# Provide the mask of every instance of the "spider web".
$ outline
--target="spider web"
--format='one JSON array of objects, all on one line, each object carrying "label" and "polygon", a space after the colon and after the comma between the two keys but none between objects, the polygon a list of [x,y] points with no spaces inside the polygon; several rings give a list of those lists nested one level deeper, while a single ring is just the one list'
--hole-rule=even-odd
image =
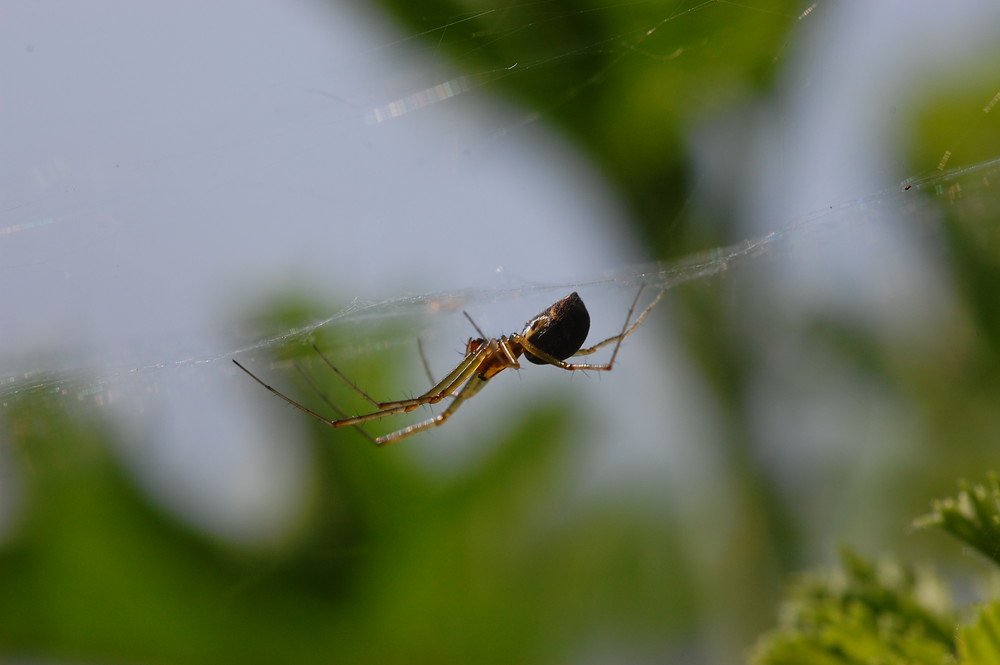
[{"label": "spider web", "polygon": [[[836,41],[859,26],[876,32],[892,21],[899,29],[885,44],[886,77],[900,71],[972,71],[995,60],[989,53],[956,64],[959,43],[969,47],[997,21],[987,3],[968,3],[934,19],[941,49],[924,49],[920,62],[900,56],[912,30],[925,35],[929,19],[903,6],[855,9],[830,1],[781,10],[792,35],[774,44],[771,71],[789,72],[778,90],[790,90],[740,114],[760,117],[759,123],[707,122],[684,149],[698,163],[701,179],[685,192],[683,212],[707,208],[730,183],[748,191],[733,199],[745,214],[721,236],[742,239],[661,263],[648,263],[643,245],[626,231],[628,212],[593,167],[546,125],[556,114],[601,91],[636,57],[664,76],[683,70],[683,53],[708,48],[679,38],[710,10],[739,22],[748,14],[772,12],[774,4],[710,1],[669,7],[650,22],[624,26],[611,38],[522,56],[497,68],[454,71],[449,36],[463,24],[511,11],[509,4],[428,19],[428,28],[394,36],[384,19],[353,7],[303,7],[287,14],[263,3],[252,10],[179,3],[145,18],[163,29],[155,37],[108,19],[113,3],[61,8],[57,17],[38,16],[32,3],[12,3],[4,28],[2,74],[10,93],[4,96],[0,268],[5,273],[0,338],[4,340],[0,396],[6,403],[35,392],[125,413],[141,456],[158,446],[151,484],[174,504],[220,490],[218,479],[254,446],[262,462],[246,473],[255,478],[276,468],[267,440],[296,420],[250,427],[249,403],[268,396],[233,388],[232,356],[255,358],[335,326],[344,352],[361,358],[424,337],[439,372],[453,360],[456,343],[469,333],[459,312],[469,309],[487,332],[510,330],[570,288],[584,292],[596,322],[612,333],[637,285],[670,289],[738,274],[737,283],[773,268],[783,271],[783,300],[816,298],[804,285],[846,274],[869,286],[891,258],[906,254],[915,231],[930,233],[943,208],[995,200],[999,154],[967,160],[966,129],[995,122],[998,81],[988,81],[960,127],[920,174],[900,168],[887,147],[874,157],[854,154],[836,170],[844,152],[813,152],[808,137],[869,142],[866,125],[829,130],[830,100],[793,96],[832,78]],[[308,325],[272,333],[238,333],[232,324],[244,311],[291,292],[350,301],[314,315]],[[600,64],[552,92],[547,102],[498,102],[504,81],[599,55]],[[251,500],[233,489],[227,501],[211,501],[236,531],[278,519],[291,500],[258,495]],[[731,158],[732,146],[749,141],[801,149],[755,151],[765,165],[788,161],[803,177]],[[878,106],[882,123],[912,98],[900,81]],[[197,73],[179,82],[175,41],[188,43]],[[638,375],[623,362],[623,383],[660,395],[673,392]],[[508,34],[481,35],[466,45],[470,57],[486,51]],[[624,354],[656,354],[661,332],[643,342],[638,334]],[[638,438],[665,425],[632,417],[623,426]],[[635,398],[618,389],[608,408],[636,413]],[[570,25],[588,14],[551,8],[549,21]],[[459,432],[475,431],[482,411],[449,422]],[[496,405],[516,403],[517,381],[497,391]],[[910,263],[895,274],[905,281],[934,270]],[[665,220],[656,240],[669,239],[675,220]],[[262,15],[282,29],[261,32]],[[514,27],[527,33],[537,24],[533,18]],[[684,390],[698,381],[679,370]],[[167,487],[182,475],[180,495]],[[204,501],[189,511],[204,518]]]}]

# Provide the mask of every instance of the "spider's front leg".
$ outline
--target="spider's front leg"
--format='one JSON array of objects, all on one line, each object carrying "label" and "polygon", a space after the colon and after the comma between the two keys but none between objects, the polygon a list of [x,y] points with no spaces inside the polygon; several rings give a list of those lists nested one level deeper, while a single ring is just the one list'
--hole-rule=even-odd
[{"label": "spider's front leg", "polygon": [[621,332],[594,345],[577,351],[573,356],[589,355],[610,344],[615,343],[616,347],[610,364],[613,364],[617,349],[621,342],[635,331],[645,320],[648,315],[659,303],[665,295],[666,290],[661,290],[648,306],[643,310],[635,321],[630,324],[631,318],[645,285],[639,287],[639,289],[630,306]]},{"label": "spider's front leg", "polygon": [[511,338],[524,349],[525,353],[529,353],[544,364],[549,364],[568,371],[586,370],[601,371],[610,371],[613,366],[613,356],[611,362],[604,364],[598,364],[568,363],[555,357],[533,344],[521,335],[511,335]]}]

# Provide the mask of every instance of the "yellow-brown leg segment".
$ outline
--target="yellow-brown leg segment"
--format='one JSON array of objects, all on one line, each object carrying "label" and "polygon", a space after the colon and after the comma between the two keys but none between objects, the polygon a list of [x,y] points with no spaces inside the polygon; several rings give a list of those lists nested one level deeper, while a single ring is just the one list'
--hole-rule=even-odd
[{"label": "yellow-brown leg segment", "polygon": [[478,375],[474,375],[464,386],[449,406],[441,413],[434,417],[400,429],[387,435],[376,437],[375,441],[376,445],[386,445],[441,425],[468,399],[475,396],[489,381]]},{"label": "yellow-brown leg segment", "polygon": [[661,290],[649,305],[642,311],[637,319],[629,325],[630,320],[644,287],[640,287],[629,309],[622,332],[617,335],[608,338],[590,347],[579,350],[573,355],[576,356],[588,355],[612,343],[619,343],[635,331],[644,321],[649,314],[659,303],[665,295],[666,290]]},{"label": "yellow-brown leg segment", "polygon": [[[451,394],[463,383],[473,377],[485,359],[491,356],[488,347],[484,347],[480,352],[470,356],[454,371],[433,389],[421,397],[394,403],[387,403],[387,407],[367,414],[333,420],[326,417],[296,401],[266,383],[234,359],[233,363],[260,385],[295,408],[314,417],[321,422],[335,428],[359,425],[369,421],[414,410],[420,405],[434,403]],[[455,403],[449,407],[450,412],[454,410]],[[459,395],[466,392],[467,386]]]}]

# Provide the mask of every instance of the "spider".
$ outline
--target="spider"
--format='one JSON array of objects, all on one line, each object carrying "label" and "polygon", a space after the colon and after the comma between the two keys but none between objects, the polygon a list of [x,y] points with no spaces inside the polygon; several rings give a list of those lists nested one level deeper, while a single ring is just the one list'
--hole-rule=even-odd
[{"label": "spider", "polygon": [[[662,290],[633,322],[632,317],[642,291],[642,286],[632,302],[620,332],[590,347],[581,348],[589,332],[590,316],[582,300],[576,292],[571,293],[528,321],[522,332],[488,339],[469,316],[465,314],[481,337],[467,340],[464,358],[451,372],[424,394],[412,398],[387,402],[377,402],[346,377],[315,347],[316,351],[328,366],[355,391],[375,407],[374,412],[348,417],[328,401],[341,417],[337,419],[330,419],[294,400],[266,383],[233,358],[235,365],[259,384],[294,407],[335,428],[353,426],[377,445],[386,445],[441,425],[450,418],[464,402],[481,391],[492,378],[506,369],[520,369],[519,358],[523,355],[529,362],[540,365],[550,365],[569,371],[585,370],[608,371],[612,369],[622,341],[638,328],[664,295]],[[372,437],[358,426],[369,421],[412,411],[421,406],[434,404],[450,396],[454,399],[440,414],[381,436]],[[591,354],[609,344],[615,344],[607,364],[572,363],[564,362],[569,358]]]}]

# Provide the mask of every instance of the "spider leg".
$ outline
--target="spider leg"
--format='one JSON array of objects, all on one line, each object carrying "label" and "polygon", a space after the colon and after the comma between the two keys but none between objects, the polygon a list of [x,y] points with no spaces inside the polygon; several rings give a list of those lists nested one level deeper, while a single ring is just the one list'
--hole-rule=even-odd
[{"label": "spider leg", "polygon": [[428,419],[408,426],[388,434],[375,438],[375,443],[380,446],[390,444],[402,439],[441,425],[467,400],[479,392],[490,380],[474,373],[465,384],[448,407],[438,415]]},{"label": "spider leg", "polygon": [[359,387],[337,368],[318,347],[314,344],[312,348],[333,372],[337,374],[344,382],[367,401],[377,408],[382,405]]},{"label": "spider leg", "polygon": [[433,394],[397,403],[391,403],[388,407],[369,413],[335,420],[326,417],[300,403],[269,385],[233,358],[233,363],[263,387],[295,408],[310,415],[320,422],[335,428],[358,425],[388,416],[411,411],[421,405],[435,402],[455,391],[458,385],[469,380],[483,363],[492,354],[487,354],[488,347],[484,347],[480,352],[471,356],[459,366],[460,367],[447,378],[453,378],[450,384],[441,392],[440,396]]},{"label": "spider leg", "polygon": [[[351,388],[379,410],[390,409],[406,405],[410,406],[410,411],[423,404],[436,403],[454,391],[458,385],[469,378],[468,367],[478,363],[478,353],[466,357],[451,373],[420,396],[403,400],[380,402],[371,397],[337,368],[317,346],[313,345],[313,349],[327,365],[333,371]],[[430,378],[430,373],[418,338],[418,346],[425,369]],[[486,351],[485,346],[479,353]]]},{"label": "spider leg", "polygon": [[429,382],[432,386],[437,383],[433,376],[420,338],[418,336],[417,341],[418,352],[424,369]]},{"label": "spider leg", "polygon": [[394,409],[398,407],[404,407],[404,411],[412,410],[424,404],[432,404],[440,401],[445,397],[455,392],[460,385],[469,379],[492,353],[488,345],[484,345],[479,351],[464,358],[455,369],[429,390],[418,397],[388,402],[378,403],[379,409]]},{"label": "spider leg", "polygon": [[568,363],[555,357],[539,348],[527,340],[528,339],[516,333],[510,335],[510,339],[520,346],[523,352],[529,353],[549,364],[565,370],[573,371],[578,370],[611,371],[613,364],[613,357],[610,363],[600,364]]},{"label": "spider leg", "polygon": [[[338,407],[326,394],[309,374],[297,363],[295,363],[295,368],[310,386],[331,409],[341,418],[348,417],[347,413]],[[375,438],[373,437],[358,424],[353,428],[372,443],[376,443]]]},{"label": "spider leg", "polygon": [[457,370],[447,377],[453,379],[446,387],[437,392],[428,393],[420,397],[398,402],[388,403],[382,408],[370,413],[334,420],[325,419],[321,418],[325,423],[333,427],[353,426],[388,416],[409,412],[423,405],[436,403],[456,390],[457,386],[469,380],[476,372],[489,356],[483,351],[472,356],[460,365],[461,373]]},{"label": "spider leg", "polygon": [[486,339],[487,337],[472,318],[467,312],[463,310],[463,314],[471,324],[474,328],[481,338]]},{"label": "spider leg", "polygon": [[266,383],[237,361],[233,359],[234,364],[260,385],[295,408],[308,414],[320,421],[329,424],[334,422],[291,398]]},{"label": "spider leg", "polygon": [[[630,320],[638,301],[644,287],[640,287],[639,291],[636,295],[628,312],[622,332],[617,335],[608,338],[590,347],[579,350],[573,356],[588,355],[612,343],[619,344],[641,325],[649,314],[659,303],[665,295],[665,290],[661,290],[653,300],[640,314],[636,320],[629,325]],[[612,363],[617,351],[617,346],[612,357]]]}]

